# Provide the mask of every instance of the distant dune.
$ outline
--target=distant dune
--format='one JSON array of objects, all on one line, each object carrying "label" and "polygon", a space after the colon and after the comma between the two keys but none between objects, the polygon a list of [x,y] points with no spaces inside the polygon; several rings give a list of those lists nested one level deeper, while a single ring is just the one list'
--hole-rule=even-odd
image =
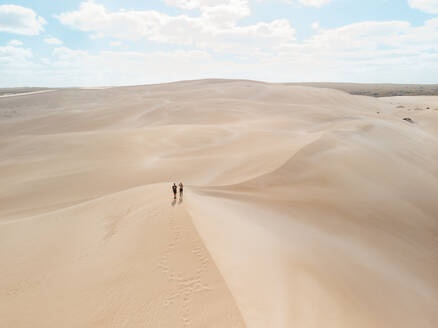
[{"label": "distant dune", "polygon": [[4,96],[22,94],[30,94],[38,92],[41,92],[49,90],[48,88],[0,88],[0,96]]},{"label": "distant dune", "polygon": [[47,89],[49,90],[32,91],[28,91],[21,93],[5,93],[1,95],[0,94],[0,98],[13,97],[22,96],[26,96],[30,95],[43,93],[55,91],[56,90]]},{"label": "distant dune", "polygon": [[[203,80],[144,86],[85,89],[60,89],[50,92],[0,98],[0,327],[242,327],[365,328],[410,327],[435,328],[438,323],[438,96],[402,96],[406,94],[437,94],[436,86],[408,86],[333,84],[306,86],[230,80]],[[186,187],[183,199],[172,200],[170,183],[183,181]],[[393,95],[380,98],[348,94]]]},{"label": "distant dune", "polygon": [[[438,96],[438,84],[386,84],[364,83],[340,83],[318,82],[298,82],[294,83],[277,83],[278,85],[307,86],[319,88],[326,88],[344,91],[353,95],[363,95],[375,97],[411,96]],[[47,90],[47,88],[0,88],[0,96],[4,95],[21,94]],[[226,83],[246,82],[259,83],[263,83],[261,82],[244,80],[223,80],[217,79],[215,80],[205,80],[203,81],[210,84],[215,83],[221,84]],[[104,86],[98,87],[85,87],[81,89],[106,89],[112,87]],[[175,82],[179,84],[187,82]],[[187,83],[191,83],[194,81],[189,81]]]},{"label": "distant dune", "polygon": [[293,83],[289,85],[298,85],[322,88],[330,88],[344,91],[354,95],[363,95],[375,97],[411,96],[438,96],[438,84],[371,84],[349,83]]}]

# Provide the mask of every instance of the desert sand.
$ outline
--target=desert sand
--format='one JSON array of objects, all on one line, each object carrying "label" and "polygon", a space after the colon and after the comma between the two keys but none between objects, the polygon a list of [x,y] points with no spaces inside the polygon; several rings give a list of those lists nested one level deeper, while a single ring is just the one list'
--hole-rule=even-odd
[{"label": "desert sand", "polygon": [[[0,327],[349,327],[438,327],[438,97],[430,96],[369,98],[327,88],[228,80],[204,80],[145,86],[87,89],[66,89],[0,98]],[[186,185],[184,199],[172,200],[170,183],[182,181]]]}]

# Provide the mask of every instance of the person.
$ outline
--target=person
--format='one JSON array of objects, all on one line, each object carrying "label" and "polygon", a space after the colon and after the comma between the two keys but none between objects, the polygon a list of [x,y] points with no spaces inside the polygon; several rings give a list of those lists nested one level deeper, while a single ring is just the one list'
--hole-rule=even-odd
[{"label": "person", "polygon": [[180,198],[184,197],[183,196],[183,185],[181,181],[179,184],[179,190]]},{"label": "person", "polygon": [[173,183],[172,188],[173,193],[174,195],[174,199],[176,199],[177,191],[177,187],[176,183]]}]

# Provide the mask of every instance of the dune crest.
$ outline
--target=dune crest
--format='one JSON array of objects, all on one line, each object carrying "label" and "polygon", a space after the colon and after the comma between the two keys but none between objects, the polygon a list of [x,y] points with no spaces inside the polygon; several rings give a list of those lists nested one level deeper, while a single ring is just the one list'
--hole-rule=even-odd
[{"label": "dune crest", "polygon": [[[156,85],[99,89],[69,89],[0,99],[0,236],[0,305],[0,326],[12,327],[328,327],[435,327],[438,323],[438,202],[438,110],[437,97],[411,97],[375,98],[355,96],[336,90],[247,81],[205,80]],[[170,183],[183,181],[186,187],[184,199],[172,201]]]}]

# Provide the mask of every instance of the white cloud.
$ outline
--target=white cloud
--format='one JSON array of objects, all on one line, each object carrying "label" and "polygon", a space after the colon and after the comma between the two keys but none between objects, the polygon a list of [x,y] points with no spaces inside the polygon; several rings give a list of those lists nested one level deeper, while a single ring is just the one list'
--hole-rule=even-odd
[{"label": "white cloud", "polygon": [[[181,79],[184,75],[187,79],[205,77],[214,71],[218,74],[224,67],[219,68],[209,53],[198,50],[185,51],[181,50],[166,52],[158,52],[146,53],[130,51],[102,51],[94,54],[81,50],[76,50],[65,47],[58,47],[53,50],[53,58],[49,68],[53,73],[44,78],[52,80],[47,84],[65,86],[139,84],[155,82],[162,82]],[[44,73],[40,71],[36,76]]]},{"label": "white cloud", "polygon": [[[19,46],[12,45],[11,42],[4,46],[0,46],[0,86],[10,87],[15,86],[22,86],[27,84],[33,78],[35,73],[37,73],[36,66],[33,62],[34,57],[32,51]],[[40,84],[44,77],[40,76]]]},{"label": "white cloud", "polygon": [[[224,59],[222,55],[211,51],[197,50],[146,53],[121,51],[104,51],[93,54],[89,52],[61,47],[54,49],[49,71],[31,73],[25,70],[32,78],[44,80],[51,79],[45,84],[56,85],[109,85],[153,83],[179,80],[217,77],[222,78],[244,78],[271,81],[345,81],[367,82],[434,83],[438,74],[438,45],[435,41],[438,37],[438,18],[427,21],[423,26],[415,26],[405,21],[376,22],[372,21],[352,24],[333,29],[318,29],[313,37],[301,42],[295,41],[285,42],[271,50],[248,51],[245,55],[228,57]],[[15,76],[11,73],[9,80]]]},{"label": "white cloud", "polygon": [[168,5],[178,7],[178,8],[190,10],[195,9],[199,9],[203,10],[207,8],[212,8],[216,7],[223,6],[238,8],[242,9],[243,8],[248,8],[248,0],[163,0]]},{"label": "white cloud", "polygon": [[183,8],[191,9],[195,8],[200,9],[200,15],[195,17],[184,15],[172,16],[156,11],[126,11],[110,12],[103,5],[90,1],[81,3],[79,10],[60,14],[56,16],[60,22],[79,30],[92,33],[92,37],[103,37],[108,36],[120,39],[137,40],[144,38],[155,42],[182,45],[191,45],[201,49],[209,49],[222,52],[226,51],[232,53],[259,49],[276,46],[294,39],[295,31],[287,20],[281,19],[270,22],[261,22],[251,25],[241,26],[237,24],[238,20],[250,14],[247,0],[209,1],[199,1],[169,0],[168,2]]},{"label": "white cloud", "polygon": [[247,16],[250,15],[249,0],[165,0],[166,4],[185,9],[199,9],[201,13],[201,17],[217,26],[226,26],[234,23],[238,20]]},{"label": "white cloud", "polygon": [[412,28],[410,23],[402,21],[377,22],[371,21],[369,22],[364,22],[347,25],[342,27],[328,30],[320,29],[318,33],[312,38],[306,42],[307,45],[311,44],[320,47],[321,49],[330,49],[334,51],[344,49],[359,49],[370,48],[374,49],[384,45],[388,46],[395,42],[405,35],[410,33]]},{"label": "white cloud", "polygon": [[299,0],[299,1],[302,5],[314,7],[319,8],[333,1],[334,0]]},{"label": "white cloud", "polygon": [[0,32],[6,32],[18,34],[29,35],[38,35],[43,29],[43,25],[47,23],[42,17],[36,15],[36,14],[32,9],[19,6],[15,5],[0,5]]},{"label": "white cloud", "polygon": [[13,46],[22,46],[23,44],[24,43],[18,40],[11,40],[8,44],[8,45]]},{"label": "white cloud", "polygon": [[124,44],[120,41],[113,41],[109,43],[110,46],[115,47],[119,47],[123,45]]},{"label": "white cloud", "polygon": [[433,14],[438,14],[438,0],[409,0],[409,5],[413,8],[418,9],[425,12]]},{"label": "white cloud", "polygon": [[52,36],[50,36],[44,39],[44,41],[45,43],[53,45],[60,45],[64,43],[60,40]]},{"label": "white cloud", "polygon": [[[311,80],[341,81],[384,82],[396,82],[400,83],[423,82],[431,83],[437,80],[432,76],[438,73],[438,42],[438,18],[427,21],[423,26],[416,27],[405,21],[376,22],[372,21],[353,24],[334,29],[321,29],[311,38],[301,43],[294,43],[286,44],[279,48],[276,55],[272,56],[269,61],[277,65],[286,67],[292,65],[299,66],[304,78]],[[269,67],[270,63],[264,62],[265,67]]]},{"label": "white cloud", "polygon": [[105,34],[104,34],[101,32],[93,34],[91,34],[90,37],[92,40],[105,38]]},{"label": "white cloud", "polygon": [[404,21],[393,21],[381,22],[371,21],[352,24],[338,28],[326,30],[320,29],[317,34],[303,44],[303,47],[311,46],[314,50],[339,52],[346,51],[355,51],[359,56],[364,50],[380,52],[385,51],[401,50],[404,51],[438,51],[438,43],[433,41],[438,39],[438,19],[432,19],[427,21],[423,26],[415,27],[411,23]]},{"label": "white cloud", "polygon": [[29,59],[33,57],[31,50],[29,49],[25,49],[21,47],[15,47],[11,45],[7,45],[5,46],[0,46],[0,64],[8,64],[6,65],[20,64],[27,63]]},{"label": "white cloud", "polygon": [[[93,51],[75,50],[64,46],[55,48],[51,58],[37,59],[31,68],[14,69],[0,58],[0,83],[17,84],[24,80],[56,86],[109,85],[154,83],[175,80],[218,77],[227,78],[244,78],[271,81],[346,81],[369,82],[434,83],[438,74],[438,18],[430,19],[420,26],[415,26],[406,21],[389,21],[383,22],[369,21],[351,24],[332,29],[326,29],[314,23],[313,36],[303,41],[297,41],[294,37],[294,30],[286,19],[269,22],[258,22],[242,26],[239,21],[246,13],[235,8],[245,8],[247,1],[212,1],[167,0],[168,4],[187,10],[194,10],[188,15],[171,16],[155,11],[123,11],[111,12],[101,5],[93,2],[83,3],[79,10],[58,15],[59,20],[65,24],[90,33],[90,37],[102,38],[111,37],[118,40],[131,39],[145,39],[175,46],[180,45],[186,50],[153,52],[149,53],[121,51]],[[20,51],[9,45],[3,48],[1,58],[16,58],[15,65],[29,63],[33,54]],[[227,21],[215,19],[226,12],[235,12],[235,16]],[[123,41],[115,41],[108,43],[114,47]]]},{"label": "white cloud", "polygon": [[311,24],[312,29],[316,30],[319,29],[320,25],[319,22],[315,22]]}]

